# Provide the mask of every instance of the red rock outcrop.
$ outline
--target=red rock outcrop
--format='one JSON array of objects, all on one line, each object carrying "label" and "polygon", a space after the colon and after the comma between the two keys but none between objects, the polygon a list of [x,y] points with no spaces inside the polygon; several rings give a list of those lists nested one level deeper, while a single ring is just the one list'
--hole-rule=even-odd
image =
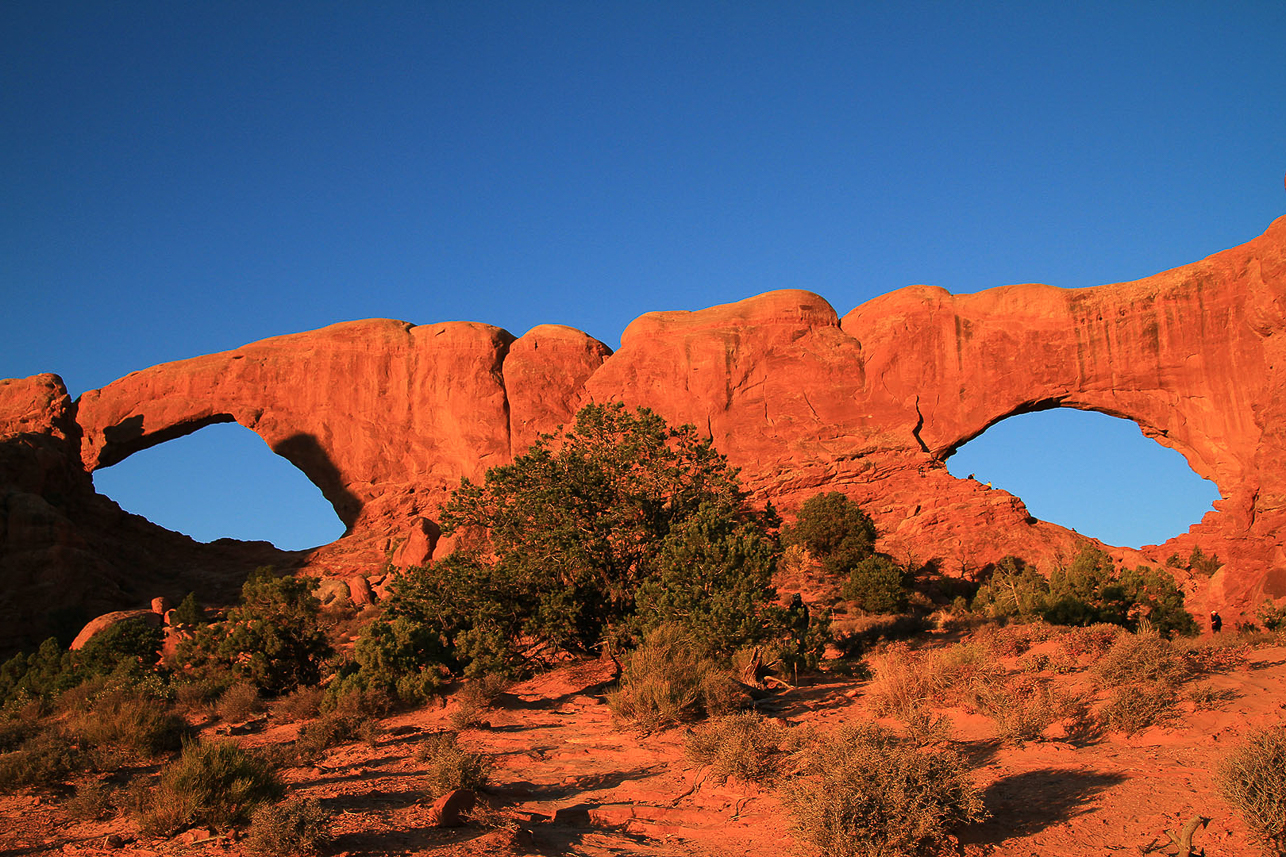
[{"label": "red rock outcrop", "polygon": [[[964,297],[921,285],[876,298],[840,318],[824,299],[804,291],[781,291],[702,311],[647,313],[627,327],[617,353],[579,331],[548,324],[517,338],[493,326],[459,322],[417,326],[390,320],[351,322],[135,372],[70,404],[53,375],[0,384],[0,449],[25,451],[0,458],[0,476],[29,495],[48,498],[42,479],[80,479],[137,451],[217,422],[234,420],[255,431],[318,485],[349,529],[342,538],[297,560],[317,572],[343,577],[390,562],[414,565],[438,550],[435,511],[462,476],[477,477],[569,419],[588,400],[650,406],[672,422],[691,422],[714,439],[758,496],[788,510],[817,490],[843,490],[867,507],[881,528],[885,550],[921,561],[937,557],[952,574],[1014,553],[1045,561],[1072,554],[1083,537],[1030,517],[1018,498],[948,474],[942,462],[958,447],[1008,415],[1053,407],[1081,408],[1132,419],[1153,439],[1182,453],[1196,472],[1217,482],[1223,497],[1201,523],[1164,545],[1144,551],[1155,562],[1197,544],[1229,561],[1202,595],[1229,613],[1268,594],[1286,594],[1286,377],[1286,221],[1285,217],[1248,244],[1140,281],[1071,291],[1038,285],[1007,286]],[[94,531],[73,515],[73,532],[47,535],[58,544]],[[79,462],[65,457],[71,444],[79,444]]]}]

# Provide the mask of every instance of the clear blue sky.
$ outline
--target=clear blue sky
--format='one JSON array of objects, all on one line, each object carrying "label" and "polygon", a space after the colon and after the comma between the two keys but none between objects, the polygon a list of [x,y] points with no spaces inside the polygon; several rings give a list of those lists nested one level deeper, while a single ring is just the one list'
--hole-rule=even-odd
[{"label": "clear blue sky", "polygon": [[[1250,240],[1286,211],[1286,5],[1280,2],[582,3],[7,2],[0,4],[0,284],[4,300],[0,378],[58,371],[75,395],[140,368],[345,320],[386,316],[421,323],[459,319],[493,322],[519,335],[540,322],[571,324],[615,347],[627,322],[647,310],[700,308],[779,288],[809,288],[842,312],[905,284],[932,283],[958,293],[1032,280],[1071,288],[1139,278]],[[244,429],[216,427],[137,456],[96,476],[99,487],[126,507],[201,538],[265,536],[286,547],[329,541],[340,527],[316,491]],[[1077,463],[1042,476],[1053,447],[1036,448],[1034,429],[966,468],[1024,497],[1035,514],[1124,545],[1160,540],[1196,521],[1215,493],[1190,475],[1173,484],[1127,475],[1104,494],[1084,494]],[[248,506],[240,523],[223,506]],[[1073,422],[1070,438],[1095,430]]]}]

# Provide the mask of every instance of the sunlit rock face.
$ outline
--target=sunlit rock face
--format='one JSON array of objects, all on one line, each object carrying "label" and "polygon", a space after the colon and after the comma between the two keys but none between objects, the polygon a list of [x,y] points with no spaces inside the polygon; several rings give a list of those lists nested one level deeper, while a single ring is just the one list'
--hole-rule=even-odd
[{"label": "sunlit rock face", "polygon": [[[200,557],[202,547],[123,513],[93,491],[87,473],[214,422],[235,421],[256,432],[318,485],[348,528],[343,538],[314,551],[274,556],[277,564],[344,576],[391,563],[413,565],[449,548],[437,535],[436,512],[454,486],[518,455],[539,435],[569,422],[584,403],[614,401],[651,407],[673,423],[692,423],[725,453],[756,497],[788,512],[818,490],[843,490],[869,510],[883,533],[881,547],[900,559],[937,560],[946,573],[974,570],[1009,553],[1047,562],[1074,554],[1083,536],[1031,518],[1018,498],[950,475],[942,462],[952,451],[1008,415],[1058,406],[1095,410],[1136,421],[1151,438],[1182,453],[1196,472],[1218,484],[1223,498],[1191,531],[1144,553],[1155,563],[1198,544],[1229,562],[1197,598],[1232,613],[1268,594],[1286,594],[1286,423],[1282,352],[1286,331],[1286,223],[1285,217],[1248,244],[1140,281],[1075,290],[1019,284],[961,297],[928,285],[906,288],[870,301],[841,318],[823,298],[805,291],[781,291],[695,312],[650,312],[627,326],[618,352],[572,328],[543,324],[519,338],[490,325],[460,322],[420,325],[386,319],[351,322],[146,369],[70,402],[56,375],[0,383],[1,572],[10,609],[32,601],[22,593],[40,577],[103,579],[118,576],[127,551],[101,529],[129,519],[134,541],[165,543],[164,562],[130,556],[149,580],[173,580],[171,597],[182,597],[192,576],[230,574],[240,547],[221,543],[226,557]],[[68,550],[85,553],[69,565],[58,558]]]}]

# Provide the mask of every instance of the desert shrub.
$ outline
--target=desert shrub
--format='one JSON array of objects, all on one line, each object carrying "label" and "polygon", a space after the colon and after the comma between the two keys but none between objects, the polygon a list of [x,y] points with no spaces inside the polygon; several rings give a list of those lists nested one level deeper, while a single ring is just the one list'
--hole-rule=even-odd
[{"label": "desert shrub", "polygon": [[224,673],[176,681],[173,685],[175,708],[190,715],[211,712],[215,703],[227,690],[232,684],[232,675]]},{"label": "desert shrub", "polygon": [[1174,684],[1163,680],[1144,680],[1122,685],[1113,689],[1101,713],[1102,719],[1109,727],[1128,734],[1133,734],[1151,726],[1163,724],[1172,720],[1177,716],[1178,695]]},{"label": "desert shrub", "polygon": [[253,810],[246,839],[247,850],[252,854],[264,857],[313,857],[332,841],[330,826],[332,814],[313,798],[293,798],[277,803],[263,803]]},{"label": "desert shrub", "polygon": [[176,608],[172,618],[173,624],[192,628],[206,623],[205,611],[197,599],[195,592],[189,592]]},{"label": "desert shrub", "polygon": [[1165,636],[1196,634],[1196,622],[1184,608],[1183,593],[1169,572],[1144,566],[1118,570],[1108,554],[1092,546],[1085,546],[1069,565],[1059,566],[1046,580],[1037,569],[1018,558],[1008,557],[996,565],[975,596],[971,606],[974,611],[996,618],[1015,617],[1026,619],[1039,618],[1056,625],[1086,626],[1108,623],[1136,630],[1145,621]]},{"label": "desert shrub", "polygon": [[728,669],[704,654],[683,626],[671,624],[659,626],[649,633],[642,645],[623,657],[620,687],[609,695],[609,705],[616,716],[643,728],[654,728],[677,723],[700,716],[725,714],[737,708],[744,699],[744,694]]},{"label": "desert shrub", "polygon": [[913,650],[903,644],[890,645],[883,653],[869,657],[872,679],[867,691],[869,703],[876,714],[893,714],[907,721],[918,710],[927,706],[947,707],[972,701],[976,685],[994,682],[1003,670],[985,647],[970,642],[939,649]]},{"label": "desert shrub", "polygon": [[1059,646],[1068,657],[1078,660],[1090,659],[1096,661],[1109,651],[1114,644],[1125,632],[1121,626],[1103,623],[1068,629],[1057,638]]},{"label": "desert shrub", "polygon": [[859,507],[841,492],[830,492],[814,495],[802,504],[794,523],[783,529],[782,541],[788,545],[800,545],[806,548],[812,556],[821,561],[825,570],[833,577],[846,577],[857,564],[873,554],[877,533],[874,523]]},{"label": "desert shrub", "polygon": [[487,675],[468,682],[455,696],[455,707],[450,716],[451,723],[457,730],[480,724],[483,713],[490,709],[495,700],[503,690],[506,682],[503,676]]},{"label": "desert shrub", "polygon": [[804,754],[802,776],[784,785],[783,796],[799,834],[833,857],[889,857],[917,852],[944,844],[954,827],[983,819],[986,814],[979,792],[968,779],[963,758],[950,749],[918,747],[872,724],[845,728],[821,740]]},{"label": "desert shrub", "polygon": [[1222,564],[1217,554],[1206,555],[1199,546],[1194,546],[1187,563],[1188,570],[1205,577],[1212,577],[1218,570]]},{"label": "desert shrub", "polygon": [[89,697],[68,713],[63,726],[74,739],[101,755],[116,750],[147,758],[179,749],[190,731],[187,723],[156,696],[133,689],[118,689],[110,686]]},{"label": "desert shrub", "polygon": [[18,653],[0,665],[0,702],[8,703],[21,699],[53,696],[72,687],[81,680],[74,671],[71,654],[53,637],[46,639],[33,653]]},{"label": "desert shrub", "polygon": [[790,737],[786,728],[778,721],[765,719],[759,714],[746,712],[712,719],[695,727],[687,737],[685,751],[688,758],[698,764],[711,766],[716,776],[723,780],[733,776],[746,781],[759,783],[773,781],[780,772],[781,757],[790,749]]},{"label": "desert shrub", "polygon": [[41,728],[30,735],[13,749],[0,755],[0,791],[14,791],[29,787],[48,789],[62,784],[74,773],[88,767],[86,753],[77,742],[59,728]]},{"label": "desert shrub", "polygon": [[251,683],[243,681],[234,684],[220,695],[214,709],[219,717],[226,722],[233,723],[243,722],[263,712],[264,704],[257,687]]},{"label": "desert shrub", "polygon": [[78,652],[73,653],[72,658],[75,667],[81,676],[103,675],[128,673],[137,674],[152,670],[157,663],[164,636],[162,629],[143,619],[131,619],[114,625],[92,637]]},{"label": "desert shrub", "polygon": [[199,740],[185,745],[179,759],[162,770],[158,785],[146,798],[140,821],[145,833],[167,835],[196,824],[204,824],[216,828],[224,828],[246,822],[256,806],[282,798],[284,786],[275,771],[261,759],[242,750],[233,742]]},{"label": "desert shrub", "polygon": [[871,554],[853,565],[841,589],[843,599],[853,602],[857,608],[872,613],[896,613],[906,609],[908,602],[908,593],[904,583],[904,571],[886,554]]},{"label": "desert shrub", "polygon": [[1041,617],[1050,604],[1050,583],[1035,567],[1019,557],[1007,556],[991,567],[988,575],[975,594],[970,606],[971,611],[996,619],[1015,617],[1025,620]]},{"label": "desert shrub", "polygon": [[320,712],[323,701],[326,695],[325,691],[319,687],[300,687],[279,698],[274,708],[274,713],[280,713],[285,719],[294,721],[315,719]]},{"label": "desert shrub", "polygon": [[361,740],[373,746],[381,732],[378,719],[390,713],[393,703],[392,699],[380,691],[349,689],[345,692],[327,696],[323,699],[320,716],[302,726],[294,746],[296,762],[302,764],[316,760],[329,748]]},{"label": "desert shrub", "polygon": [[100,780],[86,780],[76,784],[74,792],[63,804],[68,815],[75,819],[85,821],[94,821],[107,818],[115,814],[114,790]]},{"label": "desert shrub", "polygon": [[320,603],[312,593],[319,583],[315,578],[286,576],[278,578],[270,567],[261,567],[251,574],[243,586],[240,603],[230,610],[223,621],[199,627],[192,638],[180,644],[176,660],[205,673],[227,671],[238,678],[252,683],[261,691],[270,695],[279,695],[300,686],[317,684],[321,676],[321,664],[332,651],[318,620]]},{"label": "desert shrub", "polygon": [[1218,773],[1221,793],[1225,800],[1239,812],[1254,836],[1268,848],[1279,853],[1286,852],[1286,726],[1277,725],[1251,733],[1219,764]]},{"label": "desert shrub", "polygon": [[444,732],[428,736],[421,741],[415,752],[415,759],[426,766],[426,789],[430,797],[435,798],[455,789],[468,789],[476,791],[485,788],[490,778],[490,759],[485,755],[461,748],[457,733]]},{"label": "desert shrub", "polygon": [[1286,630],[1286,602],[1279,606],[1270,601],[1266,601],[1257,609],[1256,618],[1258,622],[1265,630],[1274,632]]},{"label": "desert shrub", "polygon": [[1220,709],[1224,703],[1236,698],[1236,693],[1229,690],[1217,689],[1209,685],[1203,685],[1190,689],[1184,696],[1194,704],[1194,710],[1200,711]]},{"label": "desert shrub", "polygon": [[1046,730],[1054,724],[1079,714],[1078,700],[1059,693],[1049,681],[1028,675],[1020,675],[1005,681],[1000,681],[978,686],[974,697],[978,708],[995,722],[997,738],[1006,743],[1016,743],[1041,739]]},{"label": "desert shrub", "polygon": [[619,404],[586,406],[568,430],[542,437],[513,463],[489,469],[481,485],[464,480],[441,511],[443,531],[458,538],[461,548],[430,567],[409,570],[393,583],[382,634],[381,669],[393,675],[441,663],[456,673],[517,675],[542,667],[561,652],[591,653],[605,643],[629,646],[661,622],[683,620],[709,649],[729,653],[742,646],[799,636],[775,601],[771,580],[779,554],[774,511],[753,509],[726,460],[690,426],[671,428],[647,408],[631,413]]},{"label": "desert shrub", "polygon": [[1134,634],[1122,635],[1093,667],[1092,673],[1104,687],[1113,687],[1135,682],[1156,682],[1176,686],[1190,675],[1190,669],[1184,656],[1171,642],[1148,630]]}]

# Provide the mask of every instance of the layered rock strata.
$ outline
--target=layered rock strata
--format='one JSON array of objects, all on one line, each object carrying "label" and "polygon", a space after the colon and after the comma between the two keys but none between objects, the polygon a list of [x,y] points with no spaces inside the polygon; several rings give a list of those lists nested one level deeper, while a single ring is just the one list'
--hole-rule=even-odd
[{"label": "layered rock strata", "polygon": [[[866,507],[881,528],[883,549],[918,562],[936,558],[947,573],[968,572],[1012,553],[1047,563],[1074,553],[1083,537],[1032,518],[1017,497],[948,474],[943,462],[954,450],[1007,416],[1054,407],[1080,408],[1131,419],[1151,438],[1182,453],[1196,472],[1218,484],[1222,499],[1191,531],[1143,552],[1156,563],[1199,544],[1228,563],[1201,591],[1202,602],[1234,613],[1266,595],[1286,595],[1286,361],[1286,223],[1283,217],[1250,243],[1142,280],[1079,290],[1016,284],[960,297],[928,285],[906,288],[867,302],[841,318],[823,298],[805,291],[780,291],[696,312],[650,312],[627,326],[618,352],[574,329],[546,324],[517,337],[490,325],[461,322],[417,325],[388,320],[350,322],[135,372],[72,403],[55,375],[0,382],[0,529],[5,608],[40,600],[20,594],[54,579],[113,580],[126,556],[158,581],[177,572],[122,548],[102,531],[105,522],[130,518],[93,492],[87,475],[139,451],[214,423],[235,421],[254,431],[320,488],[348,530],[333,544],[275,561],[343,577],[391,563],[410,566],[440,552],[435,513],[455,485],[521,453],[539,433],[553,430],[589,401],[647,405],[674,423],[694,423],[736,465],[755,496],[788,511],[818,490],[842,490]],[[138,539],[171,546],[160,553],[215,576],[238,564],[234,557],[201,558],[209,549],[131,518]]]}]

